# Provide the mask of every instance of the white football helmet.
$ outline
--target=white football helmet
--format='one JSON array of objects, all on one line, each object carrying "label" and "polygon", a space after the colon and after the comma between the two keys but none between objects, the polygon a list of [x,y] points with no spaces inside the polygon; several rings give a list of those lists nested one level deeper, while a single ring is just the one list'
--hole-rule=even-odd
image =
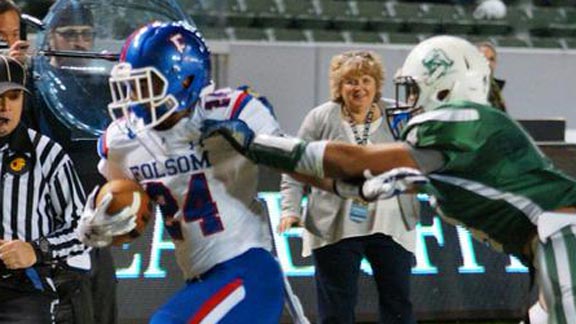
[{"label": "white football helmet", "polygon": [[490,83],[490,70],[488,62],[481,52],[471,43],[461,38],[450,36],[436,36],[419,43],[409,54],[404,63],[395,76],[396,94],[397,102],[403,102],[408,105],[398,106],[387,111],[388,120],[391,130],[395,136],[399,135],[401,128],[413,115],[422,111],[429,111],[447,102],[457,100],[464,100],[484,104],[488,104],[488,95]]}]

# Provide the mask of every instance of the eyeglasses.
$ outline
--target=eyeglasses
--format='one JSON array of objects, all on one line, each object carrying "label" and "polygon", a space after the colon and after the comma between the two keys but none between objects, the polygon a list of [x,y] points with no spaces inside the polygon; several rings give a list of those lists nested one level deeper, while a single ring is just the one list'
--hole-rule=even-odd
[{"label": "eyeglasses", "polygon": [[70,41],[77,40],[81,37],[84,41],[91,41],[94,39],[95,33],[93,29],[92,28],[78,29],[69,28],[65,28],[60,30],[56,29],[56,33],[62,37],[67,41]]}]

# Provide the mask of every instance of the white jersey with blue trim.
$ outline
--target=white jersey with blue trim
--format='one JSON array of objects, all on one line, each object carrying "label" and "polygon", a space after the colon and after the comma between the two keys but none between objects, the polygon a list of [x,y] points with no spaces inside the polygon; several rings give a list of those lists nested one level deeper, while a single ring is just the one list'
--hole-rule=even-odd
[{"label": "white jersey with blue trim", "polygon": [[271,240],[267,227],[267,221],[261,214],[261,205],[255,199],[257,192],[258,167],[232,149],[225,140],[217,138],[217,145],[202,145],[198,144],[199,129],[204,119],[242,119],[257,133],[276,134],[280,133],[279,125],[268,106],[245,90],[222,89],[202,97],[191,118],[185,117],[169,130],[151,130],[130,135],[126,131],[126,122],[120,119],[112,123],[100,140],[99,151],[102,159],[99,165],[100,172],[108,179],[126,177],[135,179],[143,185],[150,196],[160,206],[166,229],[173,239],[176,249],[177,260],[186,278],[195,278],[216,265],[239,255],[251,248],[260,247],[270,250]]}]

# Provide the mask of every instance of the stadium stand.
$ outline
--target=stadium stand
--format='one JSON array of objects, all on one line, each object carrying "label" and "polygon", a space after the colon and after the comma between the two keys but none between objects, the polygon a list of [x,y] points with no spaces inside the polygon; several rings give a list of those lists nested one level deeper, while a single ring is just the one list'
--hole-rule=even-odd
[{"label": "stadium stand", "polygon": [[361,30],[364,28],[365,22],[358,18],[355,11],[353,11],[349,1],[319,0],[319,18],[324,21],[326,21],[328,27],[333,29],[342,30]]},{"label": "stadium stand", "polygon": [[208,39],[215,40],[228,40],[229,38],[228,34],[227,34],[225,29],[216,27],[203,27],[202,30],[203,36]]},{"label": "stadium stand", "polygon": [[305,34],[303,30],[297,29],[276,28],[276,29],[272,30],[274,31],[273,35],[275,41],[283,41],[300,42],[304,42],[308,41],[308,39]]},{"label": "stadium stand", "polygon": [[312,37],[313,41],[318,42],[345,42],[345,38],[343,36],[342,32],[333,30],[311,30]]},{"label": "stadium stand", "polygon": [[382,35],[380,33],[371,31],[353,31],[349,33],[350,37],[350,40],[355,43],[382,43],[383,41]]},{"label": "stadium stand", "polygon": [[408,33],[387,33],[387,43],[400,44],[416,44],[420,42],[425,37],[422,37],[416,34]]},{"label": "stadium stand", "polygon": [[437,34],[450,34],[463,36],[471,40],[489,38],[494,40],[498,46],[573,49],[576,45],[576,0],[507,0],[507,17],[501,20],[478,20],[473,18],[474,1],[465,1],[355,0],[220,0],[216,1],[202,0],[200,1],[183,1],[187,11],[192,17],[208,39],[223,40],[244,40],[306,42],[348,42],[413,44],[429,36]]},{"label": "stadium stand", "polygon": [[312,29],[316,28],[320,29],[330,27],[325,21],[320,20],[313,1],[311,0],[302,0],[300,1],[285,1],[279,2],[283,10],[282,14],[290,21],[289,27],[308,29]]},{"label": "stadium stand", "polygon": [[231,30],[233,35],[232,39],[238,40],[261,41],[269,41],[270,39],[268,31],[261,28],[243,27],[236,27]]},{"label": "stadium stand", "polygon": [[253,18],[253,25],[263,27],[285,27],[289,21],[284,16],[280,15],[279,8],[275,0],[244,0],[244,8],[243,12]]}]

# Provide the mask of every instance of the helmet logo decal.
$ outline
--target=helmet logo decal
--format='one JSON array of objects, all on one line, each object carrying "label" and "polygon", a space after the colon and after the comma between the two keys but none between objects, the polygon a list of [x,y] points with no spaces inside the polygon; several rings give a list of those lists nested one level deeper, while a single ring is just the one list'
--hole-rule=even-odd
[{"label": "helmet logo decal", "polygon": [[429,84],[447,74],[447,73],[450,68],[454,63],[442,49],[435,48],[426,55],[422,61],[422,63],[427,70],[429,76],[426,81],[427,84]]},{"label": "helmet logo decal", "polygon": [[183,36],[179,33],[170,37],[170,40],[174,45],[179,53],[183,53],[186,46],[184,42]]}]

